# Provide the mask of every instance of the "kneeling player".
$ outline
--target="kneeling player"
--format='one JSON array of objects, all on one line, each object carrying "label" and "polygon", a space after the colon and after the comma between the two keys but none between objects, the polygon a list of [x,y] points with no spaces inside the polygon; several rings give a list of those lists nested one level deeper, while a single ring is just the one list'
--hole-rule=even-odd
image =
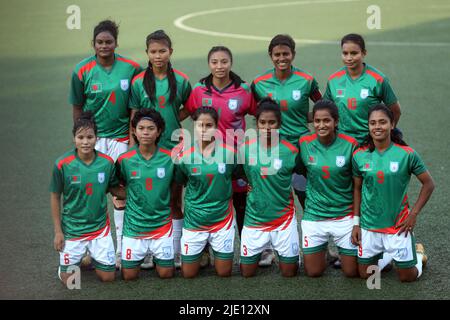
[{"label": "kneeling player", "polygon": [[[113,281],[115,277],[115,257],[114,246],[110,231],[110,223],[107,211],[107,202],[106,193],[110,192],[123,199],[125,195],[124,190],[119,187],[119,182],[115,174],[114,161],[108,156],[94,149],[97,136],[97,128],[90,111],[82,114],[74,123],[73,130],[75,149],[66,153],[57,160],[53,171],[51,187],[51,202],[52,216],[55,229],[54,248],[60,252],[60,266],[58,272],[60,279],[66,284],[70,275],[67,271],[70,266],[79,266],[84,255],[88,251],[93,259],[97,275],[102,281]],[[63,202],[62,219],[60,215],[61,209],[61,195],[63,195]]]},{"label": "kneeling player", "polygon": [[337,132],[338,120],[338,107],[330,100],[321,100],[314,105],[313,112],[313,122],[315,130],[314,134],[303,136],[299,141],[301,159],[307,174],[306,203],[305,212],[301,223],[302,229],[302,243],[305,271],[308,276],[314,277],[321,276],[326,268],[326,253],[329,235],[333,237],[338,248],[344,274],[349,277],[358,277],[358,270],[356,257],[357,253],[357,247],[351,243],[351,235],[353,227],[353,192],[352,169],[352,155],[358,144],[354,138]]},{"label": "kneeling player", "polygon": [[[422,273],[422,268],[426,260],[422,244],[416,244],[413,232],[416,222],[417,216],[428,200],[434,190],[434,182],[417,152],[408,146],[394,131],[394,117],[392,111],[380,103],[369,110],[369,134],[362,146],[355,152],[353,160],[354,182],[354,202],[355,218],[361,216],[360,226],[355,224],[352,234],[352,242],[359,245],[358,259],[360,276],[366,279],[369,275],[367,270],[370,265],[376,265],[382,253],[386,252],[392,256],[401,282],[415,281]],[[422,185],[418,199],[410,212],[407,192],[411,174],[415,174]]]},{"label": "kneeling player", "polygon": [[281,123],[281,116],[280,107],[270,99],[266,98],[261,101],[258,107],[256,117],[258,134],[257,138],[249,140],[240,148],[239,155],[243,163],[243,168],[251,189],[248,195],[244,225],[241,238],[241,272],[244,277],[249,277],[254,275],[258,267],[258,262],[262,253],[266,246],[271,244],[278,254],[280,270],[283,276],[289,277],[296,276],[298,269],[299,247],[299,240],[293,193],[291,186],[292,175],[296,167],[296,159],[299,149],[280,137],[278,133]]},{"label": "kneeling player", "polygon": [[127,191],[127,203],[125,212],[122,259],[121,267],[124,280],[133,280],[139,276],[140,266],[148,254],[153,255],[157,273],[162,278],[169,278],[174,276],[173,230],[170,212],[171,187],[174,174],[174,165],[171,155],[171,151],[158,147],[157,144],[166,124],[160,114],[152,109],[140,109],[135,114],[131,123],[137,144],[127,152],[122,154],[116,162],[118,173]]}]

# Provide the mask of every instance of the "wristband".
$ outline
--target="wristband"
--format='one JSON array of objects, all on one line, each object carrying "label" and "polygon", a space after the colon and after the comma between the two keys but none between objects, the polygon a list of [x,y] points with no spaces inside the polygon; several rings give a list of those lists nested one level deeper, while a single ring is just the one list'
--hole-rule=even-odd
[{"label": "wristband", "polygon": [[353,216],[353,225],[355,226],[359,226],[360,222],[360,217],[358,216]]}]

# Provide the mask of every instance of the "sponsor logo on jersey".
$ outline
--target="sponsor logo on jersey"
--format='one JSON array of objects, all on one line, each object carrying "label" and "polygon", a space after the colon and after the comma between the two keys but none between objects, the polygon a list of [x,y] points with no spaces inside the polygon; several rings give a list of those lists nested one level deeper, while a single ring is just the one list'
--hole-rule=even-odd
[{"label": "sponsor logo on jersey", "polygon": [[395,162],[391,161],[390,164],[390,171],[394,173],[398,171],[399,166],[399,162]]},{"label": "sponsor logo on jersey", "polygon": [[346,161],[345,162],[345,157],[343,156],[336,156],[336,166],[338,167],[342,167],[344,166]]},{"label": "sponsor logo on jersey", "polygon": [[120,86],[123,91],[124,91],[128,90],[129,86],[129,80],[127,79],[121,79],[120,82]]},{"label": "sponsor logo on jersey", "polygon": [[141,174],[140,170],[133,170],[132,172],[131,170],[130,179],[139,179]]},{"label": "sponsor logo on jersey", "polygon": [[100,83],[95,83],[91,85],[91,89],[92,93],[97,93],[102,92],[102,84]]},{"label": "sponsor logo on jersey", "polygon": [[172,254],[172,248],[169,246],[165,247],[162,248],[162,249],[164,257],[166,258],[170,258]]},{"label": "sponsor logo on jersey", "polygon": [[212,105],[212,99],[210,98],[202,98],[202,106],[206,106],[211,107]]},{"label": "sponsor logo on jersey", "polygon": [[369,95],[369,90],[367,89],[361,89],[360,96],[362,99],[366,99]]},{"label": "sponsor logo on jersey", "polygon": [[282,160],[280,159],[275,159],[274,162],[274,169],[278,170],[281,169],[282,165]]},{"label": "sponsor logo on jersey", "polygon": [[362,170],[363,171],[371,171],[373,167],[372,163],[371,162],[368,162],[364,163]]},{"label": "sponsor logo on jersey", "polygon": [[238,100],[236,99],[229,99],[228,104],[229,109],[233,111],[237,109],[238,107]]},{"label": "sponsor logo on jersey", "polygon": [[81,182],[81,175],[73,175],[69,177],[70,181],[70,184],[80,184]]},{"label": "sponsor logo on jersey", "polygon": [[103,184],[105,180],[105,174],[104,172],[100,172],[99,174],[98,172],[98,182],[101,184]]},{"label": "sponsor logo on jersey", "polygon": [[308,158],[308,164],[315,165],[317,164],[317,160],[314,156],[310,155]]},{"label": "sponsor logo on jersey", "polygon": [[226,167],[225,163],[218,163],[218,172],[222,174],[224,174],[226,171]]},{"label": "sponsor logo on jersey", "polygon": [[345,96],[345,89],[336,89],[336,97],[341,98]]},{"label": "sponsor logo on jersey", "polygon": [[201,167],[192,167],[191,170],[191,175],[195,176],[196,175],[200,175],[201,173]]},{"label": "sponsor logo on jersey", "polygon": [[293,90],[292,93],[292,98],[296,101],[300,100],[301,96],[301,91],[299,90]]},{"label": "sponsor logo on jersey", "polygon": [[157,168],[157,176],[160,178],[164,178],[165,176],[165,168]]}]

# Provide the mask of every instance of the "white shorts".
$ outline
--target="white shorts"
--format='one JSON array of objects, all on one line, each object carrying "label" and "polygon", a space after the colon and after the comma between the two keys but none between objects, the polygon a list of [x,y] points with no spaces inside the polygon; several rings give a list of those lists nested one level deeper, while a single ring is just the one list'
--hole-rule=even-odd
[{"label": "white shorts", "polygon": [[227,226],[213,233],[202,231],[191,231],[183,228],[181,240],[181,257],[183,262],[191,263],[199,260],[207,243],[210,243],[214,254],[214,259],[227,260],[232,260],[234,255],[235,222],[233,218],[232,226],[227,229]]},{"label": "white shorts", "polygon": [[61,272],[66,272],[68,267],[72,265],[80,265],[82,259],[85,255],[87,250],[89,251],[96,269],[103,271],[110,272],[115,271],[115,251],[112,237],[110,233],[103,237],[91,240],[84,240],[78,241],[66,240],[63,252],[60,252],[60,262]]},{"label": "white shorts", "polygon": [[386,252],[392,257],[397,267],[402,269],[407,268],[412,268],[417,264],[417,260],[415,246],[415,238],[410,232],[406,238],[403,232],[401,235],[393,234],[380,233],[367,230],[361,228],[361,245],[358,251],[358,263],[368,265],[377,265],[378,260],[381,259],[383,253]]},{"label": "white shorts", "polygon": [[292,177],[292,185],[294,189],[301,192],[305,192],[306,190],[306,185],[307,181],[305,176],[294,173]]},{"label": "white shorts", "polygon": [[353,245],[351,241],[351,237],[353,226],[353,220],[352,216],[346,216],[346,217],[339,219],[315,221],[302,220],[301,224],[302,232],[302,248],[304,254],[311,254],[323,251],[327,249],[329,236],[332,236],[337,247],[340,255],[357,256],[357,246]]},{"label": "white shorts", "polygon": [[280,262],[285,263],[297,263],[299,259],[299,236],[297,226],[297,222],[295,215],[285,230],[282,230],[283,226],[273,231],[264,231],[257,229],[244,226],[241,235],[241,247],[240,258],[242,264],[253,264],[258,263],[262,252],[268,244],[272,244],[273,249],[277,251]]},{"label": "white shorts", "polygon": [[123,141],[119,141],[115,139],[111,138],[97,138],[95,149],[109,156],[115,161],[117,160],[117,159],[120,155],[128,150],[128,140]]},{"label": "white shorts", "polygon": [[137,268],[141,265],[147,255],[153,255],[153,261],[158,265],[162,267],[174,267],[173,235],[169,236],[156,239],[143,239],[127,237],[122,237],[122,268],[132,269]]}]

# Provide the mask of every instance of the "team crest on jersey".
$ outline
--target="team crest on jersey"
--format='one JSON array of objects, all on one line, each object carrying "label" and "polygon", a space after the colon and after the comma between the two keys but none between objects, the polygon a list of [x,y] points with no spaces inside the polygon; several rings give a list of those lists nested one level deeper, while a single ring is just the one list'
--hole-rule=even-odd
[{"label": "team crest on jersey", "polygon": [[299,90],[293,90],[292,93],[292,98],[296,101],[300,100],[301,96],[301,91]]},{"label": "team crest on jersey", "polygon": [[74,176],[69,176],[70,182],[70,184],[80,184],[81,182],[81,175],[72,175]]},{"label": "team crest on jersey", "polygon": [[218,163],[218,172],[222,174],[224,174],[226,171],[226,167],[225,163]]},{"label": "team crest on jersey", "polygon": [[238,107],[238,100],[236,99],[229,99],[228,104],[229,109],[233,111],[237,109]]},{"label": "team crest on jersey", "polygon": [[280,159],[275,159],[274,162],[274,169],[277,170],[281,169],[282,165],[282,160]]},{"label": "team crest on jersey", "polygon": [[369,90],[367,89],[361,89],[360,96],[362,99],[366,99],[369,95]]},{"label": "team crest on jersey", "polygon": [[336,156],[336,166],[338,167],[342,167],[344,166],[346,161],[345,162],[345,157],[343,156]]},{"label": "team crest on jersey", "polygon": [[102,92],[102,84],[100,83],[95,83],[91,85],[91,89],[92,93],[97,93]]},{"label": "team crest on jersey", "polygon": [[336,89],[336,97],[341,98],[345,96],[345,89]]},{"label": "team crest on jersey", "polygon": [[130,179],[139,179],[141,174],[140,171],[141,170],[133,170],[132,172],[131,170]]},{"label": "team crest on jersey", "polygon": [[127,79],[121,79],[120,82],[121,89],[124,91],[128,90],[129,86],[129,80]]},{"label": "team crest on jersey", "polygon": [[164,178],[165,176],[165,168],[157,168],[157,176],[160,178]]},{"label": "team crest on jersey", "polygon": [[394,173],[398,171],[399,166],[399,162],[395,162],[391,161],[390,164],[390,171]]},{"label": "team crest on jersey", "polygon": [[98,172],[98,182],[101,184],[103,184],[105,180],[105,174],[104,172],[100,172],[99,174]]}]

